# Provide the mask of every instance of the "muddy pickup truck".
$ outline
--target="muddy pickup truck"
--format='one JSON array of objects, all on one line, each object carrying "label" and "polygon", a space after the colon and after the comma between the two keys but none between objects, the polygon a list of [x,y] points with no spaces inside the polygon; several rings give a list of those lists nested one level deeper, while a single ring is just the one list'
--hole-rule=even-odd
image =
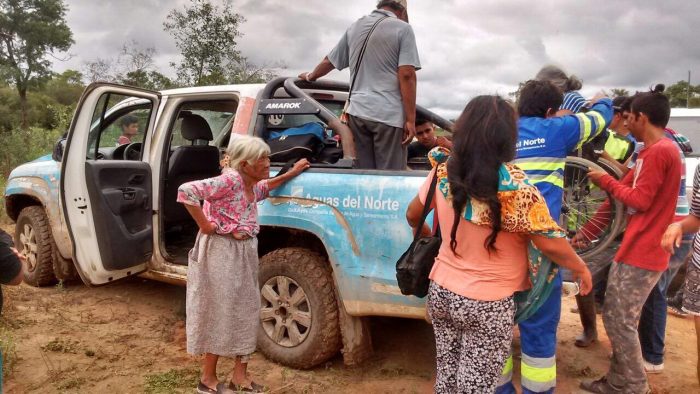
[{"label": "muddy pickup truck", "polygon": [[[312,122],[322,122],[329,137],[349,132],[337,119],[347,96],[348,84],[328,81],[306,82],[290,78],[278,78],[266,84],[199,87],[156,92],[105,83],[90,84],[81,98],[66,138],[58,142],[53,154],[19,166],[10,175],[5,192],[5,211],[16,223],[15,241],[30,262],[26,281],[38,287],[79,277],[88,286],[99,286],[133,275],[182,285],[186,282],[187,254],[194,242],[198,228],[176,199],[177,187],[187,181],[220,175],[219,160],[233,134],[248,134],[267,138],[271,133]],[[354,170],[350,151],[345,145],[341,159],[315,163],[306,172],[272,193],[259,207],[260,280],[262,301],[259,348],[268,358],[295,368],[309,368],[328,360],[342,350],[346,363],[359,363],[372,352],[365,316],[385,316],[424,319],[424,300],[401,295],[395,279],[395,262],[413,238],[404,218],[405,209],[427,174],[426,162],[411,163],[405,171]],[[122,124],[139,122],[139,133],[122,142]],[[444,129],[451,129],[451,123],[420,107],[418,111]],[[272,174],[284,164],[272,163]]]}]

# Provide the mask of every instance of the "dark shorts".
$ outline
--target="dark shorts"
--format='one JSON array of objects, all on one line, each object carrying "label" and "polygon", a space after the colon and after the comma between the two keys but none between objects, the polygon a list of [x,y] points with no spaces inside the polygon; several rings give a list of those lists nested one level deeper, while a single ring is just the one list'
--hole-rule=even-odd
[{"label": "dark shorts", "polygon": [[685,279],[683,297],[683,310],[690,314],[697,316],[700,316],[700,269],[691,261],[688,265]]}]

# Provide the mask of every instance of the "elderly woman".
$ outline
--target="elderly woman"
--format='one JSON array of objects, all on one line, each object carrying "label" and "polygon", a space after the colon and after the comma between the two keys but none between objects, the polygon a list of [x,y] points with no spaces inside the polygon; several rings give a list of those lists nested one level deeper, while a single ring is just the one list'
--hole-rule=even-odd
[{"label": "elderly woman", "polygon": [[[190,354],[203,355],[201,379],[197,389],[198,393],[247,392],[262,392],[266,389],[252,380],[247,373],[247,363],[256,346],[260,305],[260,293],[258,283],[258,268],[257,235],[259,231],[257,220],[257,203],[267,197],[268,192],[301,173],[310,166],[306,159],[300,160],[284,175],[269,179],[269,148],[264,141],[256,137],[240,136],[233,140],[227,152],[228,160],[222,176],[186,183],[180,186],[177,201],[184,204],[200,229],[194,247],[189,254],[188,266],[186,312],[187,349]],[[236,358],[230,386],[217,382],[216,367],[220,356]],[[201,199],[205,204],[200,207]]]},{"label": "elderly woman", "polygon": [[[469,103],[455,124],[453,150],[444,161],[449,152],[437,147],[429,154],[437,165],[407,209],[407,219],[413,228],[419,224],[433,174],[437,173],[437,190],[430,207],[435,209],[443,241],[430,275],[432,281],[428,297],[428,311],[432,319],[437,349],[437,375],[435,391],[439,393],[483,393],[494,392],[510,348],[516,311],[514,293],[529,289],[528,271],[530,242],[534,244],[540,252],[560,265],[571,269],[581,281],[581,291],[586,294],[591,288],[591,274],[566,240],[562,231],[550,216],[544,199],[519,168],[507,163],[514,159],[517,134],[515,110],[509,103],[497,96],[479,96]],[[430,231],[426,228],[415,231]]]},{"label": "elderly woman", "polygon": [[552,65],[546,65],[537,74],[535,79],[541,81],[550,81],[563,93],[563,101],[556,115],[561,116],[578,113],[586,104],[585,98],[578,92],[582,87],[582,81],[574,75],[568,75],[559,67]]}]

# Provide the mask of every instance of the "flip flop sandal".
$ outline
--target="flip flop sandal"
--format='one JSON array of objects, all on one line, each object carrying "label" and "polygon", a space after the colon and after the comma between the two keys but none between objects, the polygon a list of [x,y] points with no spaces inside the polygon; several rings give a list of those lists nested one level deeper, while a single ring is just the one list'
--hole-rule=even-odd
[{"label": "flip flop sandal", "polygon": [[237,393],[265,393],[269,391],[268,387],[258,384],[252,381],[250,387],[245,387],[241,385],[230,383],[229,388]]},{"label": "flip flop sandal", "polygon": [[197,388],[197,394],[233,394],[234,392],[224,383],[218,383],[215,389],[210,388],[200,381]]},{"label": "flip flop sandal", "polygon": [[217,389],[212,389],[200,381],[197,387],[197,393],[200,394],[216,394],[218,391],[218,386],[217,384]]}]

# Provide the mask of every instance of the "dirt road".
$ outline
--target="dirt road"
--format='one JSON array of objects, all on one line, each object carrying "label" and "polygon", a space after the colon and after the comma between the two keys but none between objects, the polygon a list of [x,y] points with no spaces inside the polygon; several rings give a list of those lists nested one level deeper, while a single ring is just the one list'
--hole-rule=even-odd
[{"label": "dirt road", "polygon": [[[3,323],[15,345],[14,363],[6,384],[9,393],[81,392],[140,393],[192,392],[197,380],[198,362],[185,353],[184,323],[178,315],[184,295],[183,288],[137,278],[102,287],[89,289],[81,285],[37,289],[24,285],[18,288],[5,288],[6,300]],[[258,380],[271,386],[278,393],[417,393],[430,392],[434,366],[434,351],[430,326],[421,321],[397,319],[372,319],[373,335],[376,352],[374,359],[359,368],[346,368],[339,357],[321,367],[308,371],[294,370],[277,365],[256,354],[251,364],[251,370]],[[577,392],[577,384],[583,377],[600,375],[607,367],[608,342],[605,338],[591,350],[576,349],[572,344],[578,328],[578,316],[569,312],[573,300],[565,300],[560,331],[558,361],[559,393]],[[694,364],[696,350],[692,320],[669,316],[668,348],[665,374],[650,377],[656,393],[680,393],[697,392]]]}]

